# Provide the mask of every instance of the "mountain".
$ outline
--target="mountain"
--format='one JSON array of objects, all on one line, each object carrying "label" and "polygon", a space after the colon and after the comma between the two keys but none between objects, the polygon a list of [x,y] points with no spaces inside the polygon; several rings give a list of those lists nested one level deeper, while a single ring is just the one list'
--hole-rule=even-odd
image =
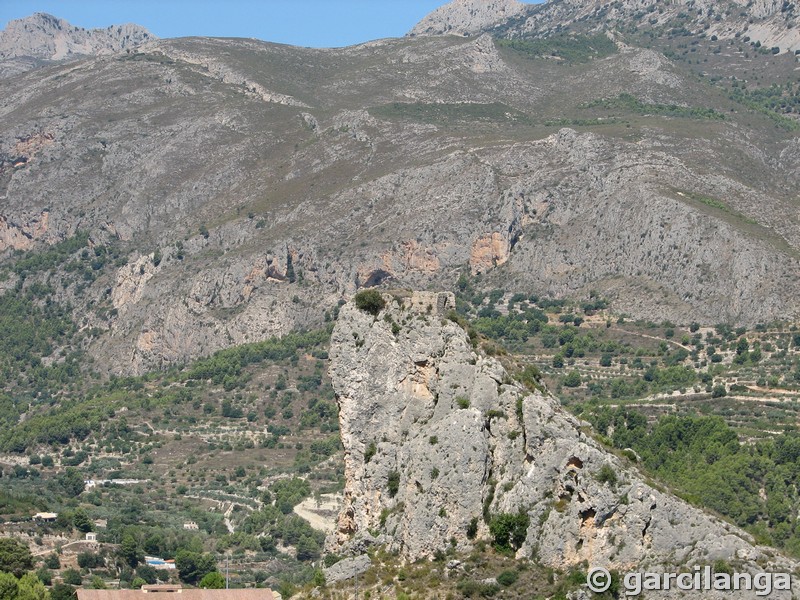
[{"label": "mountain", "polygon": [[43,61],[55,61],[84,56],[97,56],[111,54],[131,49],[156,38],[143,27],[133,24],[116,25],[103,29],[94,29],[90,30],[70,25],[67,21],[45,13],[36,13],[26,18],[9,21],[5,29],[0,32],[0,75],[7,75],[20,72],[32,68]]},{"label": "mountain", "polygon": [[[742,6],[749,32],[709,33],[743,15],[706,5],[561,2],[541,6],[460,2],[431,15],[417,35],[325,51],[249,40],[194,38],[155,40],[113,54],[13,59],[3,83],[0,109],[0,534],[25,541],[45,579],[137,586],[160,575],[134,565],[140,556],[183,557],[205,569],[229,560],[233,586],[270,585],[288,597],[347,593],[354,583],[373,596],[586,598],[586,567],[712,568],[719,573],[795,570],[800,550],[800,435],[796,429],[800,392],[800,140],[800,89],[795,55],[753,36],[771,22],[790,39],[793,8],[758,16],[772,4]],[[462,35],[435,35],[442,18]],[[55,523],[32,520],[38,512],[58,512]],[[85,529],[95,527],[100,548],[84,541]],[[197,583],[197,569],[181,569],[184,583]]]},{"label": "mountain", "polygon": [[718,40],[729,40],[743,38],[771,49],[793,53],[800,48],[800,33],[797,28],[800,9],[795,2],[779,0],[729,0],[721,2],[682,0],[667,3],[656,0],[622,0],[611,2],[600,0],[553,0],[540,4],[524,4],[515,0],[498,0],[487,2],[476,0],[453,0],[427,16],[409,32],[409,36],[450,34],[473,35],[487,32],[504,37],[517,38],[527,36],[546,37],[555,33],[571,30],[599,32],[611,29],[662,33],[678,29]]},{"label": "mountain", "polygon": [[[719,42],[680,33],[670,51],[647,46],[641,34],[609,29],[607,36],[591,31],[537,38],[422,36],[331,50],[303,49],[250,40],[192,38],[154,41],[129,53],[59,63],[6,79],[0,109],[0,246],[8,276],[2,289],[46,285],[52,300],[68,307],[96,364],[114,373],[140,373],[322,322],[341,300],[363,286],[451,287],[463,276],[486,293],[493,289],[579,299],[603,295],[619,314],[657,321],[746,324],[798,318],[800,225],[796,192],[799,181],[796,58],[733,40],[718,54]],[[19,251],[56,257],[51,268],[27,269]],[[700,69],[757,71],[734,80],[698,73]],[[89,236],[83,250],[69,246],[82,235]]]},{"label": "mountain", "polygon": [[480,33],[491,27],[499,24],[515,17],[519,17],[527,14],[526,5],[516,0],[455,0],[431,12],[409,32],[409,36],[450,34],[468,36]]},{"label": "mountain", "polygon": [[[529,390],[513,380],[498,359],[476,350],[465,330],[453,320],[455,297],[448,293],[388,293],[379,301],[357,308],[358,300],[343,307],[331,338],[330,373],[339,406],[340,429],[345,453],[345,497],[336,532],[328,537],[329,548],[338,553],[382,543],[408,560],[432,559],[453,547],[457,553],[469,553],[481,542],[506,543],[518,557],[564,571],[586,565],[611,569],[662,572],[720,561],[750,572],[793,572],[796,564],[756,545],[750,535],[705,513],[646,481],[631,463],[600,446],[577,419],[566,412],[555,398],[534,381]],[[498,542],[499,523],[505,523],[515,539]],[[727,592],[704,592],[703,598],[731,597]],[[753,597],[750,590],[734,597]]]}]

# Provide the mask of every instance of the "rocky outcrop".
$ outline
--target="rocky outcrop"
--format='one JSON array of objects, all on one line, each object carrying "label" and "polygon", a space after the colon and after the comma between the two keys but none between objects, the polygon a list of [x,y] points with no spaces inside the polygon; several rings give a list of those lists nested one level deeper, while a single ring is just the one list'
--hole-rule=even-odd
[{"label": "rocky outcrop", "polygon": [[447,4],[435,10],[418,23],[408,34],[412,36],[449,34],[466,36],[474,35],[492,26],[525,13],[526,5],[516,0],[453,0]]},{"label": "rocky outcrop", "polygon": [[495,267],[503,265],[508,262],[512,247],[512,240],[503,232],[495,232],[480,236],[473,244],[470,256],[470,266],[472,274],[476,274],[489,271]]},{"label": "rocky outcrop", "polygon": [[327,585],[332,585],[336,583],[354,578],[366,572],[371,565],[371,561],[369,557],[365,555],[362,555],[351,558],[346,558],[329,567],[324,569],[325,580]]},{"label": "rocky outcrop", "polygon": [[778,0],[728,0],[723,2],[707,0],[683,0],[667,3],[656,0],[620,0],[612,3],[596,0],[564,0],[533,4],[525,4],[512,0],[454,0],[426,16],[409,32],[409,36],[430,35],[477,35],[484,32],[497,33],[503,37],[517,37],[521,36],[544,37],[573,25],[583,29],[604,30],[611,22],[616,27],[641,25],[646,23],[662,25],[676,19],[686,26],[685,18],[688,13],[696,17],[687,24],[693,32],[728,40],[745,34],[753,41],[770,48],[777,47],[782,54],[800,49],[800,33],[797,28],[797,8],[795,3]]},{"label": "rocky outcrop", "polygon": [[219,60],[214,60],[206,56],[194,54],[190,52],[181,51],[171,47],[165,46],[158,49],[157,54],[164,54],[172,59],[182,61],[188,64],[200,66],[204,75],[215,78],[224,83],[237,86],[245,93],[269,103],[308,108],[308,105],[288,95],[273,92],[267,89],[261,84],[249,78],[245,75],[237,71],[223,61]]},{"label": "rocky outcrop", "polygon": [[115,25],[107,28],[89,30],[71,25],[65,20],[43,13],[36,13],[29,17],[10,21],[4,30],[0,31],[0,61],[25,57],[48,60],[61,60],[78,56],[111,54],[133,48],[156,38],[143,27],[133,24]]},{"label": "rocky outcrop", "polygon": [[36,242],[44,238],[48,231],[49,211],[43,211],[42,213],[27,220],[23,223],[10,222],[5,216],[0,215],[0,252],[10,249],[15,250],[27,250],[33,247]]},{"label": "rocky outcrop", "polygon": [[475,539],[490,538],[487,521],[501,514],[527,515],[529,524],[516,554],[561,569],[582,564],[623,570],[704,565],[720,560],[732,561],[739,570],[791,572],[796,565],[767,548],[757,547],[747,534],[654,487],[634,468],[596,443],[585,426],[563,410],[553,396],[539,389],[532,392],[513,381],[500,362],[475,350],[461,327],[446,317],[455,302],[451,293],[384,294],[388,306],[376,317],[349,304],[343,307],[332,336],[330,373],[339,404],[341,436],[345,452],[345,497],[336,532],[329,537],[328,546],[336,552],[359,546],[379,533],[390,548],[410,560],[428,558],[454,544],[458,550],[469,551]]}]

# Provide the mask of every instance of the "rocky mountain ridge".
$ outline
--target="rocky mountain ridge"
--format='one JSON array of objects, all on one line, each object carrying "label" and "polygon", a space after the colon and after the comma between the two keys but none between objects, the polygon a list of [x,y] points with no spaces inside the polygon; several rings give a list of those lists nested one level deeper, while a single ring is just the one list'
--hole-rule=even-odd
[{"label": "rocky mountain ridge", "polygon": [[424,18],[409,31],[409,36],[447,34],[468,36],[477,34],[504,21],[527,14],[527,8],[525,4],[516,0],[454,0],[435,10]]},{"label": "rocky mountain ridge", "polygon": [[[768,548],[756,547],[748,534],[691,506],[648,482],[628,463],[600,446],[582,423],[563,410],[556,399],[541,388],[530,391],[511,379],[499,361],[473,348],[464,329],[447,317],[456,304],[452,293],[415,292],[383,295],[385,309],[367,312],[350,303],[343,307],[332,335],[330,373],[337,397],[342,441],[345,451],[345,497],[336,532],[328,538],[329,549],[357,553],[370,543],[384,543],[410,561],[429,558],[453,545],[457,551],[469,551],[477,540],[492,538],[489,523],[500,516],[524,515],[524,525],[514,546],[518,558],[532,558],[553,568],[566,569],[581,564],[618,570],[657,571],[727,561],[741,572],[792,572],[797,565]],[[791,598],[791,592],[778,592],[775,597]],[[732,597],[714,592],[702,597]],[[752,597],[743,592],[733,597]]]},{"label": "rocky mountain ridge", "polygon": [[[0,284],[8,290],[24,279],[13,272],[18,252],[41,252],[84,231],[90,244],[50,272],[24,276],[25,285],[49,284],[56,302],[69,304],[80,329],[92,333],[86,349],[108,372],[140,373],[322,322],[340,301],[362,287],[385,284],[451,287],[463,273],[484,288],[582,298],[596,292],[614,301],[616,311],[644,319],[752,324],[798,317],[800,225],[796,208],[798,142],[790,127],[731,98],[654,49],[612,43],[597,59],[569,61],[527,55],[483,34],[471,39],[440,35],[379,41],[344,49],[310,50],[247,40],[182,39],[156,41],[125,54],[82,58],[5,79],[0,106],[0,250],[8,275]],[[89,264],[92,254],[109,247],[122,256],[112,264]],[[88,262],[83,276],[73,269],[77,259]],[[790,56],[769,57],[786,69]]]},{"label": "rocky mountain ridge", "polygon": [[44,61],[57,61],[85,56],[97,56],[111,54],[132,49],[157,38],[146,29],[136,24],[124,24],[89,30],[72,25],[65,20],[45,13],[37,13],[25,18],[9,21],[5,29],[0,32],[0,75],[6,76],[24,71],[39,65]]},{"label": "rocky mountain ridge", "polygon": [[588,31],[601,31],[610,27],[620,29],[641,27],[680,26],[715,39],[727,40],[744,36],[768,48],[778,48],[779,53],[794,53],[800,49],[800,33],[797,27],[800,9],[795,2],[779,0],[729,0],[722,2],[687,0],[666,3],[655,0],[551,0],[542,4],[525,4],[512,0],[486,2],[481,0],[454,0],[424,18],[408,34],[412,36],[453,34],[462,35],[475,35],[486,32],[503,37],[544,37],[569,30]]}]

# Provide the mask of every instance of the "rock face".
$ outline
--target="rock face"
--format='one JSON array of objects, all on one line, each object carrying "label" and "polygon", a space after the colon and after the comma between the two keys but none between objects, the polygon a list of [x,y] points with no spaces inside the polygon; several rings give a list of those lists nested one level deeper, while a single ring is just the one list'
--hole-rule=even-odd
[{"label": "rock face", "polygon": [[712,564],[715,560],[735,561],[740,570],[790,572],[795,564],[768,549],[756,547],[747,534],[646,483],[636,469],[602,448],[578,421],[562,409],[555,398],[543,391],[530,392],[512,380],[498,361],[475,352],[462,328],[445,317],[455,304],[452,294],[426,292],[400,296],[384,295],[388,305],[376,318],[349,304],[343,307],[332,336],[330,372],[340,408],[341,436],[345,451],[345,498],[336,533],[329,536],[328,546],[341,552],[379,531],[391,548],[410,560],[430,557],[454,543],[459,550],[469,550],[473,542],[467,534],[471,524],[475,539],[490,538],[486,518],[501,514],[526,514],[530,521],[517,557],[532,557],[557,569],[583,564],[623,570],[643,570],[652,566],[688,566]]},{"label": "rock face", "polygon": [[133,24],[116,25],[103,29],[88,30],[73,26],[64,20],[45,13],[36,13],[29,17],[10,21],[5,29],[0,32],[0,60],[31,58],[49,60],[60,60],[80,56],[111,54],[136,47],[148,41],[157,39],[143,27]]},{"label": "rock face", "polygon": [[512,0],[454,0],[429,14],[412,29],[408,35],[476,35],[487,31],[510,37],[528,36],[541,37],[560,31],[569,26],[592,30],[604,30],[612,21],[619,28],[641,25],[642,16],[648,16],[654,25],[666,24],[673,19],[684,19],[688,15],[696,17],[687,24],[690,29],[727,40],[746,34],[751,39],[771,48],[776,46],[782,52],[793,52],[800,48],[800,32],[796,29],[798,10],[795,3],[781,0],[681,0],[665,3],[660,0],[620,0],[611,3],[603,0],[552,0],[544,3],[526,4]]},{"label": "rock face", "polygon": [[460,35],[474,35],[492,26],[519,15],[525,14],[526,6],[516,0],[455,0],[435,10],[418,23],[409,33],[409,35],[439,35],[443,34]]},{"label": "rock face", "polygon": [[325,569],[324,570],[325,580],[328,585],[355,578],[368,570],[371,565],[371,561],[369,557],[365,555],[362,555],[351,558],[346,558]]}]

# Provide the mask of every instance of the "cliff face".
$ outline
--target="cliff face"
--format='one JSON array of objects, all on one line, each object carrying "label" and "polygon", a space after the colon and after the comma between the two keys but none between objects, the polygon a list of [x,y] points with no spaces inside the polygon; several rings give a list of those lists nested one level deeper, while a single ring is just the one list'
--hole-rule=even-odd
[{"label": "cliff face", "polygon": [[[558,569],[582,563],[624,570],[659,565],[705,565],[719,559],[733,561],[748,570],[791,571],[794,565],[771,550],[755,547],[747,534],[646,483],[637,470],[597,444],[577,420],[564,411],[553,396],[537,391],[531,393],[512,380],[498,361],[475,352],[462,328],[445,317],[455,304],[452,294],[416,293],[402,297],[385,296],[387,308],[375,318],[350,304],[343,307],[332,336],[330,372],[340,408],[341,437],[345,450],[345,500],[336,532],[328,539],[331,549],[359,548],[359,541],[375,534],[409,560],[430,557],[455,541],[458,550],[468,550],[472,542],[467,533],[471,523],[477,524],[476,539],[491,538],[485,518],[507,513],[529,515],[529,525],[517,557],[531,557]],[[617,481],[600,474],[610,469]]]},{"label": "cliff face", "polygon": [[678,25],[694,32],[726,40],[745,35],[767,47],[778,47],[783,52],[793,52],[800,47],[800,32],[796,29],[798,8],[795,2],[779,0],[680,0],[669,2],[658,0],[620,0],[613,2],[601,0],[556,0],[535,4],[518,2],[514,0],[454,0],[429,14],[414,27],[407,35],[474,35],[489,31],[504,37],[532,36],[537,37],[568,31],[570,27],[600,31],[608,28],[610,23],[619,30],[630,27],[671,24],[680,21]]},{"label": "cliff face", "polygon": [[4,30],[0,31],[0,76],[10,76],[34,67],[42,61],[53,61],[84,56],[93,56],[110,54],[134,48],[148,41],[157,39],[151,33],[141,26],[133,24],[114,25],[107,28],[89,30],[74,26],[64,20],[45,13],[36,13],[28,17],[10,21]]},{"label": "cliff face", "polygon": [[445,34],[460,35],[474,35],[488,28],[509,19],[526,13],[526,5],[516,0],[455,0],[431,12],[408,33],[413,36]]}]

